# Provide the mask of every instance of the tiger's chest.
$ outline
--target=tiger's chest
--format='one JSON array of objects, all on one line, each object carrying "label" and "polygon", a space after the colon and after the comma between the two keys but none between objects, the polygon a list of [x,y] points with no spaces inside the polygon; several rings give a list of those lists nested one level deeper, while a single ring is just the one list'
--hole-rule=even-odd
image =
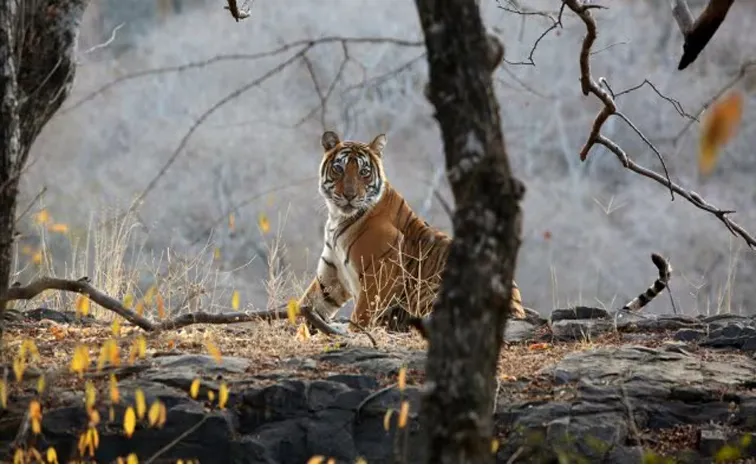
[{"label": "tiger's chest", "polygon": [[349,234],[340,233],[340,226],[333,224],[330,220],[326,222],[325,231],[325,236],[326,246],[324,247],[323,256],[331,263],[335,266],[336,272],[341,285],[349,291],[353,296],[357,296],[361,290],[360,276],[361,274],[356,267],[355,260],[350,259],[349,255],[351,242]]}]

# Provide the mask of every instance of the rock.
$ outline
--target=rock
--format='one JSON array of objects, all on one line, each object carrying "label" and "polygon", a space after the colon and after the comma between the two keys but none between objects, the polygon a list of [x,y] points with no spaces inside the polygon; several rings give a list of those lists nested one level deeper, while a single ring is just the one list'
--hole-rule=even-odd
[{"label": "rock", "polygon": [[404,365],[411,369],[424,369],[425,361],[425,355],[424,351],[393,350],[384,352],[372,349],[356,347],[329,351],[315,357],[318,361],[350,366],[366,374],[374,375],[391,376],[398,374],[399,369]]},{"label": "rock", "polygon": [[378,389],[379,384],[375,378],[370,376],[353,374],[339,374],[337,375],[330,376],[326,379],[329,381],[345,384],[351,389],[364,390],[362,389],[370,390]]},{"label": "rock", "polygon": [[606,310],[598,308],[582,306],[577,306],[573,308],[558,309],[553,310],[550,318],[552,322],[564,320],[575,320],[608,319],[610,316]]},{"label": "rock", "polygon": [[734,322],[730,321],[719,325],[710,331],[706,340],[702,341],[700,345],[714,347],[731,347],[743,350],[750,351],[756,350],[756,327],[740,322]]},{"label": "rock", "polygon": [[586,340],[599,335],[614,330],[614,324],[610,320],[586,319],[571,319],[567,320],[560,320],[552,322],[551,329],[554,337],[561,340]]},{"label": "rock", "polygon": [[727,435],[721,427],[717,427],[712,424],[701,429],[698,436],[698,447],[699,451],[703,456],[712,457],[727,444]]},{"label": "rock", "polygon": [[680,329],[674,334],[673,338],[676,340],[689,342],[693,341],[697,341],[702,339],[706,337],[706,331],[702,330],[694,329]]},{"label": "rock", "polygon": [[84,316],[77,316],[75,312],[69,311],[62,311],[45,308],[35,308],[37,309],[28,310],[23,312],[23,317],[28,321],[40,321],[44,319],[50,320],[60,324],[76,324],[91,325],[97,321],[90,315]]},{"label": "rock", "polygon": [[507,320],[504,336],[504,340],[508,342],[518,342],[533,339],[535,330],[535,326],[527,321],[521,320]]}]

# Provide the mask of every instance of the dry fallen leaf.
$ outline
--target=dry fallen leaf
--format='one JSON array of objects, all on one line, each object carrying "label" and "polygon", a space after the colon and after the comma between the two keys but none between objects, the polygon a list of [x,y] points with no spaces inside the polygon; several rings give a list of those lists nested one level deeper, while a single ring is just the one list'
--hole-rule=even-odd
[{"label": "dry fallen leaf", "polygon": [[716,165],[720,150],[737,132],[742,116],[743,97],[740,91],[735,90],[727,93],[715,101],[706,112],[699,143],[699,152],[698,165],[700,174],[707,175],[711,173]]}]

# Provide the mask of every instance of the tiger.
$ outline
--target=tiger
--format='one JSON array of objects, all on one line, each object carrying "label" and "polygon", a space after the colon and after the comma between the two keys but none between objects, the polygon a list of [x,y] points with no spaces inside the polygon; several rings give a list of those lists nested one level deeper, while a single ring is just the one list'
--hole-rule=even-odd
[{"label": "tiger", "polygon": [[[307,306],[326,321],[331,321],[345,303],[354,298],[355,304],[350,320],[361,329],[378,323],[394,330],[410,330],[409,318],[430,314],[453,237],[421,220],[401,194],[388,182],[382,160],[387,141],[386,134],[379,134],[369,143],[341,139],[334,131],[325,131],[321,137],[321,144],[324,151],[319,170],[319,194],[325,201],[327,212],[322,251],[317,266],[316,275],[298,301],[300,307]],[[519,287],[512,280],[510,317],[526,319]]]}]

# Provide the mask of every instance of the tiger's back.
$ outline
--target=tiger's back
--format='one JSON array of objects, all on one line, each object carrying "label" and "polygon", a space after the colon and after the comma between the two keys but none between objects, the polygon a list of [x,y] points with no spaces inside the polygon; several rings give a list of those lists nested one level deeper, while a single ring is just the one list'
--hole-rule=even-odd
[{"label": "tiger's back", "polygon": [[[439,286],[451,243],[451,237],[423,221],[386,179],[381,158],[387,139],[381,134],[368,144],[351,141],[341,141],[335,133],[329,131],[323,134],[321,142],[325,151],[320,170],[320,193],[327,203],[328,217],[325,228],[323,249],[318,265],[317,274],[300,300],[300,305],[308,305],[328,320],[351,298],[355,298],[355,308],[351,320],[362,326],[375,323],[403,326],[406,321],[402,316],[423,316],[431,311],[434,298]],[[517,286],[513,281],[511,317],[526,318]]]}]

